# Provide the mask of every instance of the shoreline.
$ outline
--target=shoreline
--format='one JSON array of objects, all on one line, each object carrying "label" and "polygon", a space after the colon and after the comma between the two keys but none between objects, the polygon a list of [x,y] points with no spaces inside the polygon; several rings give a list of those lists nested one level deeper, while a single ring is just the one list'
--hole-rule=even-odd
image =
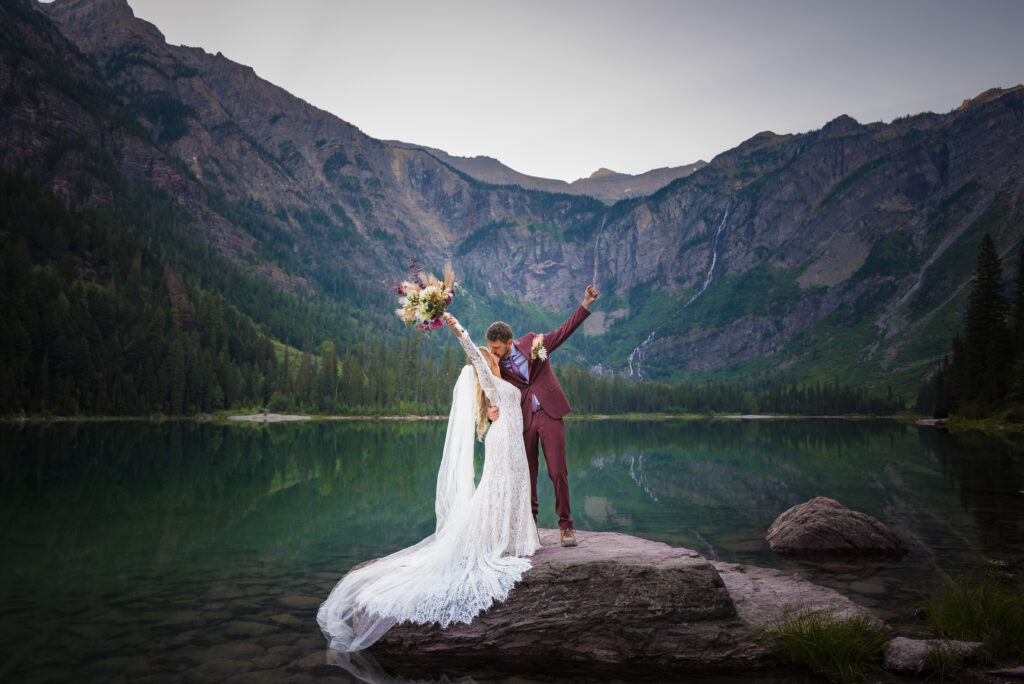
[{"label": "shoreline", "polygon": [[[253,413],[197,414],[180,416],[157,414],[137,416],[98,415],[63,416],[0,416],[0,423],[17,424],[27,424],[105,422],[173,422],[184,421],[201,422],[264,423],[338,421],[446,421],[449,415],[409,414],[367,415],[257,412]],[[836,414],[830,415],[782,414],[693,414],[641,413],[601,414],[579,414],[571,413],[564,418],[570,421],[620,420],[766,420],[821,419],[864,420],[897,420],[942,428],[941,423],[915,416],[901,415]]]}]

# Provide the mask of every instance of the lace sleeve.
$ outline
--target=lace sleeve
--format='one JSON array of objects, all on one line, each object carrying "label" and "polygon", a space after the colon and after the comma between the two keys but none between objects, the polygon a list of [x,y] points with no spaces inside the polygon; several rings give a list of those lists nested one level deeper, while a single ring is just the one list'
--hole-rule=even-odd
[{"label": "lace sleeve", "polygon": [[479,350],[474,344],[467,333],[463,332],[461,336],[457,338],[467,355],[476,370],[481,387],[489,401],[493,404],[497,401],[497,389],[494,375],[491,371],[490,367]]}]

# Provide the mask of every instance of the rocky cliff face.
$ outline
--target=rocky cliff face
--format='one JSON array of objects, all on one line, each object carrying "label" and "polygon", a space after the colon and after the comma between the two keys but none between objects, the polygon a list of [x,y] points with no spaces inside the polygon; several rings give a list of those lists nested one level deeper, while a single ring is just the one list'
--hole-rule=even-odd
[{"label": "rocky cliff face", "polygon": [[[909,390],[948,349],[982,233],[990,232],[1005,256],[1015,256],[1022,234],[1020,159],[1024,158],[1024,90],[989,91],[947,115],[927,113],[886,123],[862,124],[842,115],[818,131],[797,135],[760,134],[648,196],[606,205],[592,198],[486,184],[422,149],[385,144],[259,78],[251,69],[197,49],[167,45],[157,28],[134,17],[125,0],[58,0],[50,5],[7,0],[3,25],[10,46],[0,67],[4,140],[0,156],[5,169],[28,168],[74,204],[102,204],[122,177],[164,189],[193,215],[197,236],[288,289],[326,293],[325,274],[343,266],[372,280],[396,275],[410,254],[434,268],[451,259],[467,288],[462,306],[541,327],[559,319],[592,280],[604,294],[595,314],[562,357],[639,377],[841,379],[858,384],[893,382]],[[44,13],[76,47],[49,34]]]},{"label": "rocky cliff face", "polygon": [[[632,247],[624,253],[598,249],[610,263],[625,256],[633,262],[634,281],[618,282],[619,287],[650,286],[679,296],[670,316],[656,328],[646,358],[680,358],[685,369],[710,369],[758,358],[777,368],[826,351],[820,347],[837,344],[851,368],[868,362],[885,371],[922,364],[920,343],[935,338],[937,318],[948,324],[972,268],[980,235],[990,231],[1007,256],[1013,256],[1022,235],[1020,160],[1024,157],[1024,92],[1019,88],[947,115],[924,114],[887,124],[862,125],[842,116],[815,133],[797,136],[762,134],[713,160],[708,167],[646,200],[639,201],[606,226],[597,240]],[[641,236],[661,234],[674,225],[676,241],[668,250]]]},{"label": "rocky cliff face", "polygon": [[[733,368],[743,375],[817,366],[832,378],[894,377],[911,386],[948,348],[981,235],[988,230],[1012,262],[1024,228],[1020,204],[1020,161],[1024,156],[1023,90],[1017,88],[947,115],[925,114],[885,124],[862,125],[845,116],[810,134],[785,136],[764,132],[650,197],[618,203],[587,228],[559,241],[553,261],[571,264],[578,278],[593,278],[608,296],[601,308],[617,321],[602,330],[601,351],[609,352],[611,367],[647,377],[663,377],[680,370],[709,375]],[[496,263],[502,258],[515,274],[532,264],[514,248],[527,236],[505,231],[502,237],[473,250],[471,263]],[[495,278],[494,292],[516,287],[515,280]]]},{"label": "rocky cliff face", "polygon": [[[90,206],[104,203],[111,194],[102,177],[119,172],[167,190],[187,205],[203,202],[203,192],[176,168],[174,161],[132,131],[123,111],[110,100],[108,87],[102,75],[88,58],[61,37],[45,19],[24,2],[9,2],[0,7],[4,50],[0,62],[0,82],[3,140],[0,150],[0,164],[7,169],[19,169],[47,179],[55,192],[72,204]],[[112,153],[110,159],[89,158],[87,149],[95,143]],[[103,169],[105,163],[115,168]]]},{"label": "rocky cliff face", "polygon": [[509,219],[551,222],[563,225],[592,219],[601,207],[590,199],[554,198],[511,188],[501,189],[484,188],[423,151],[391,147],[361,133],[358,128],[316,108],[258,77],[252,69],[199,49],[168,45],[156,27],[135,17],[125,0],[63,0],[41,7],[82,51],[95,59],[126,106],[138,110],[141,124],[204,184],[218,188],[230,201],[256,204],[298,242],[313,240],[306,216],[334,226],[342,240],[317,241],[317,250],[355,261],[363,268],[380,268],[382,261],[391,267],[413,253],[430,263],[450,255],[459,241],[488,223]]}]

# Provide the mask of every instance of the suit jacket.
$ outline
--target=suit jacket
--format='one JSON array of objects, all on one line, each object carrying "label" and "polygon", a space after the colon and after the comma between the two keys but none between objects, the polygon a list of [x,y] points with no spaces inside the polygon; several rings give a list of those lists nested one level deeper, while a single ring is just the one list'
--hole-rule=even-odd
[{"label": "suit jacket", "polygon": [[[531,391],[536,395],[543,410],[552,418],[560,419],[570,412],[571,408],[566,397],[551,368],[550,359],[531,359],[531,347],[537,334],[531,332],[512,342],[528,361],[529,381],[525,381],[499,363],[502,378],[519,388],[522,394],[521,403],[525,427],[530,425],[532,416],[532,407],[529,397]],[[559,347],[581,324],[590,314],[589,310],[580,305],[572,315],[557,329],[544,335],[543,345],[549,354]]]}]

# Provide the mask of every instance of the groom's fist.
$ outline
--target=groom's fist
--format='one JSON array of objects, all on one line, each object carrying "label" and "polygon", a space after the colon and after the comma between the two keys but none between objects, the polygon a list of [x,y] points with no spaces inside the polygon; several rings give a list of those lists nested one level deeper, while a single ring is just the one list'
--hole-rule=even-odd
[{"label": "groom's fist", "polygon": [[598,293],[592,285],[588,285],[585,292],[582,304],[583,307],[589,309],[590,305],[599,297]]}]

